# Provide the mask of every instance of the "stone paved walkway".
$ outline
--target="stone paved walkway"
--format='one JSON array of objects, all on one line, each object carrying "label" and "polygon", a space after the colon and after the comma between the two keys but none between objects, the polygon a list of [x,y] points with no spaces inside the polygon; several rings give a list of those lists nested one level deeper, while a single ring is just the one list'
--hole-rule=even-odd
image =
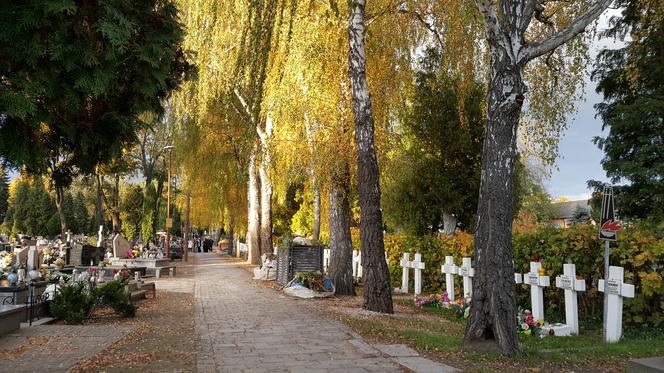
[{"label": "stone paved walkway", "polygon": [[284,296],[253,282],[249,273],[230,260],[211,254],[196,254],[197,264],[195,272],[196,330],[198,338],[197,371],[202,372],[345,372],[401,372],[402,368],[364,342],[361,338],[339,322],[325,319],[304,305],[301,301]]}]

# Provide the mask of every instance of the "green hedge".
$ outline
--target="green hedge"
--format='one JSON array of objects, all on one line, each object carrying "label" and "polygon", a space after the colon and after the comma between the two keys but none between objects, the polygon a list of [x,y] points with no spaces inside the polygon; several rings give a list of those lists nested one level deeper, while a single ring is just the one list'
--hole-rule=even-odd
[{"label": "green hedge", "polygon": [[[547,321],[564,321],[563,291],[555,287],[555,276],[561,274],[563,263],[575,263],[577,274],[586,279],[587,291],[579,295],[579,315],[581,323],[601,323],[603,293],[597,292],[597,280],[603,276],[603,243],[597,239],[597,228],[589,225],[577,225],[567,229],[541,228],[525,232],[515,232],[513,238],[514,263],[518,272],[528,272],[529,264],[533,257],[539,256],[547,275],[551,277],[551,287],[545,289],[545,305]],[[642,226],[629,226],[618,234],[619,241],[611,244],[611,264],[625,267],[625,281],[635,285],[636,294],[634,299],[625,299],[623,317],[625,324],[660,327],[664,327],[664,236],[663,226]],[[399,264],[403,252],[420,253],[426,265],[423,276],[423,285],[426,292],[438,292],[444,289],[444,278],[440,271],[446,255],[454,256],[456,265],[460,265],[462,256],[472,256],[472,236],[465,233],[460,233],[451,238],[417,237],[398,234],[386,234],[385,245],[388,255],[390,273],[394,286],[401,286],[401,268]],[[524,306],[530,305],[530,295],[528,286],[523,285],[517,289],[518,304]],[[462,282],[457,276],[455,293],[460,295]]]}]

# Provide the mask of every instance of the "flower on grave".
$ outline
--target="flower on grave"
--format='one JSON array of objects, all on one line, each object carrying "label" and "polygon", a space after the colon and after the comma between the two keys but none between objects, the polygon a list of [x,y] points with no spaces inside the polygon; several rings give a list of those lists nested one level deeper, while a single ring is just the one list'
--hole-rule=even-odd
[{"label": "flower on grave", "polygon": [[529,325],[527,323],[523,323],[521,326],[522,331],[523,330],[527,330],[529,329]]}]

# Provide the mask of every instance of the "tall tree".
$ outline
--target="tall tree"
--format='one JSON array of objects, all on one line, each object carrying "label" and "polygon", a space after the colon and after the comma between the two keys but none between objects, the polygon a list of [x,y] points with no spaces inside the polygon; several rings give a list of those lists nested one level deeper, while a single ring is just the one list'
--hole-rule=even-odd
[{"label": "tall tree", "polygon": [[12,165],[25,165],[28,172],[35,174],[50,173],[58,201],[62,200],[64,189],[78,172],[92,174],[96,165],[121,156],[124,147],[136,140],[135,132],[140,126],[136,116],[146,111],[161,111],[160,101],[179,85],[189,70],[185,55],[180,47],[183,31],[177,16],[177,9],[171,1],[143,0],[130,2],[123,0],[80,2],[57,0],[48,2],[38,1],[13,2],[4,0],[0,5],[0,75],[2,79],[0,94],[0,111],[3,115],[3,124],[0,128],[0,154]]},{"label": "tall tree", "polygon": [[9,179],[7,171],[5,166],[0,163],[0,224],[4,222],[7,212],[9,205]]},{"label": "tall tree", "polygon": [[348,20],[349,40],[349,72],[355,121],[355,131],[357,150],[359,202],[361,215],[360,226],[361,250],[364,278],[364,308],[373,311],[393,314],[392,292],[384,249],[382,214],[380,206],[380,193],[379,172],[374,143],[374,126],[371,102],[366,76],[365,40],[366,33],[365,16],[365,0],[349,0],[349,16]]},{"label": "tall tree", "polygon": [[[612,0],[587,1],[580,12],[559,29],[553,27],[552,17],[561,15],[546,10],[553,1],[521,0],[476,0],[476,4],[483,17],[490,54],[490,78],[488,90],[488,118],[483,147],[482,166],[475,246],[476,273],[471,313],[463,342],[468,345],[490,341],[496,342],[504,355],[512,355],[518,351],[515,322],[516,306],[512,256],[512,227],[515,203],[515,170],[518,158],[517,149],[517,132],[527,89],[523,75],[524,69],[531,60],[550,53],[579,34],[609,6]],[[534,19],[550,25],[553,31],[538,40],[534,39],[539,35],[526,35]],[[566,13],[565,18],[570,19]]]},{"label": "tall tree", "polygon": [[78,191],[74,198],[74,217],[72,223],[71,229],[74,234],[78,234],[89,233],[89,213],[86,204],[85,198],[82,192]]},{"label": "tall tree", "polygon": [[622,218],[664,218],[664,136],[664,78],[664,8],[662,1],[616,1],[622,9],[622,15],[613,19],[611,26],[602,36],[628,40],[623,48],[604,49],[600,54],[592,77],[598,81],[597,92],[603,94],[604,102],[595,106],[603,121],[603,129],[609,131],[607,137],[597,137],[594,141],[606,154],[601,164],[612,182],[626,184],[615,187],[616,203]]}]

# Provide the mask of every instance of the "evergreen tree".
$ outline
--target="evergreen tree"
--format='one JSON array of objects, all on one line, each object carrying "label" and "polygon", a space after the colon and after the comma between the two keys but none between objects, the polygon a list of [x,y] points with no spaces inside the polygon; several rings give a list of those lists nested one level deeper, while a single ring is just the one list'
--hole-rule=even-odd
[{"label": "evergreen tree", "polygon": [[141,229],[143,202],[143,191],[140,185],[136,184],[132,185],[129,185],[122,196],[121,206],[121,217],[123,224],[123,233],[125,237],[130,240],[137,236]]},{"label": "evergreen tree", "polygon": [[9,207],[9,180],[8,176],[7,171],[4,165],[0,164],[0,224],[5,221],[7,215],[7,211]]},{"label": "evergreen tree", "polygon": [[590,214],[589,209],[581,206],[576,206],[576,207],[573,212],[570,221],[573,224],[583,224],[588,223],[591,217]]},{"label": "evergreen tree", "polygon": [[23,179],[15,180],[14,194],[10,200],[10,205],[7,218],[7,226],[11,231],[12,235],[16,235],[20,233],[27,233],[28,229],[28,216],[30,209],[28,203],[30,200],[31,188],[29,183]]},{"label": "evergreen tree", "polygon": [[63,210],[65,217],[67,223],[68,229],[72,229],[75,219],[75,215],[74,200],[72,194],[68,192],[64,194],[63,206]]},{"label": "evergreen tree", "polygon": [[183,35],[175,4],[169,0],[138,0],[76,1],[64,0],[36,1],[4,1],[0,4],[0,67],[0,111],[3,115],[0,127],[0,155],[12,165],[24,165],[31,174],[49,174],[56,190],[68,186],[76,172],[92,173],[96,165],[120,156],[123,150],[136,139],[135,131],[143,126],[136,117],[146,111],[162,112],[161,102],[182,81],[189,69],[180,45]]},{"label": "evergreen tree", "polygon": [[[388,166],[391,170],[385,179],[384,206],[386,220],[389,224],[417,234],[436,233],[443,225],[443,218],[455,220],[466,230],[473,230],[480,178],[481,157],[484,123],[483,101],[484,91],[478,83],[465,92],[461,92],[456,81],[443,68],[441,51],[435,48],[427,48],[417,71],[412,106],[407,109],[402,121],[404,129],[402,138],[403,154]],[[452,227],[456,226],[456,222],[452,221]]]},{"label": "evergreen tree", "polygon": [[[625,46],[617,49],[606,49],[601,52],[593,76],[598,83],[597,91],[603,95],[605,101],[595,106],[603,121],[603,129],[610,131],[606,137],[596,137],[595,142],[605,153],[602,165],[612,182],[628,182],[613,189],[616,195],[616,206],[621,218],[664,218],[664,110],[664,8],[664,4],[655,0],[641,1],[616,1],[623,10],[621,16],[614,18],[612,25],[603,35],[607,37],[615,37],[623,40],[628,35]],[[591,181],[591,185],[601,189],[601,182]]]}]

